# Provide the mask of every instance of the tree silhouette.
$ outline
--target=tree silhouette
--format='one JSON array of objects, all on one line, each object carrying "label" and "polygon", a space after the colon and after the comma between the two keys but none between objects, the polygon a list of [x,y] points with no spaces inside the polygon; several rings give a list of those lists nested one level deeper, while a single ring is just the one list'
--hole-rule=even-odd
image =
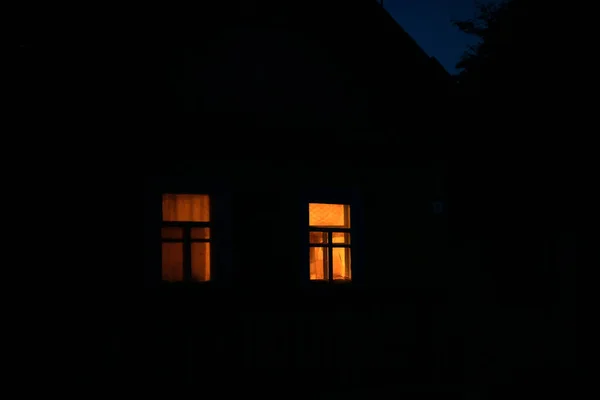
[{"label": "tree silhouette", "polygon": [[541,26],[545,21],[543,16],[535,8],[534,2],[527,0],[501,0],[493,2],[476,1],[477,12],[474,18],[463,21],[453,21],[453,25],[466,34],[477,36],[480,40],[477,44],[468,48],[456,66],[461,71],[457,77],[463,93],[491,96],[517,95],[521,97],[538,89],[540,65],[540,51],[546,34]]}]

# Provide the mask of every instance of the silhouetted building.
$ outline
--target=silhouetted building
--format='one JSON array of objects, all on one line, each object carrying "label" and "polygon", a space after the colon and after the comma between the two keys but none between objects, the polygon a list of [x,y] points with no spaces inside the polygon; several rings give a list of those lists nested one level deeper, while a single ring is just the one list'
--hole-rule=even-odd
[{"label": "silhouetted building", "polygon": [[[335,389],[372,378],[352,375],[368,366],[400,368],[404,384],[427,384],[435,373],[433,319],[455,276],[449,274],[444,163],[423,159],[417,165],[402,159],[396,152],[366,155],[356,150],[370,141],[383,148],[397,133],[399,106],[405,128],[448,99],[452,81],[439,63],[427,56],[376,1],[336,2],[233,2],[204,3],[184,14],[179,13],[148,53],[154,82],[148,97],[149,110],[188,111],[200,116],[201,135],[210,135],[207,121],[219,120],[218,131],[233,125],[242,128],[230,134],[257,137],[257,143],[277,134],[294,148],[295,141],[309,142],[307,157],[276,162],[211,160],[165,162],[145,179],[145,282],[150,298],[145,305],[144,346],[138,354],[144,365],[145,380],[196,383],[218,378],[225,369],[241,367],[273,367],[270,372],[295,385],[310,382]],[[306,367],[305,372],[292,372],[288,367]]]},{"label": "silhouetted building", "polygon": [[[119,361],[145,384],[198,386],[213,384],[224,394],[242,382],[245,390],[261,393],[279,391],[283,383],[292,391],[372,388],[398,384],[402,391],[438,389],[448,393],[474,389],[484,381],[485,351],[487,341],[495,340],[500,313],[479,301],[486,298],[486,265],[510,261],[505,253],[495,259],[478,235],[480,227],[493,231],[480,214],[476,183],[453,198],[459,218],[450,244],[448,219],[447,164],[413,143],[441,141],[439,131],[425,135],[428,119],[449,102],[454,83],[436,60],[427,56],[376,1],[267,3],[230,1],[200,4],[194,9],[161,15],[165,28],[148,40],[148,92],[144,103],[149,111],[188,111],[197,125],[190,125],[198,143],[165,140],[165,154],[177,147],[198,147],[197,161],[163,160],[148,168],[144,185],[144,293],[133,324],[124,319],[124,326],[137,326],[121,336]],[[255,151],[236,161],[201,157],[229,153],[242,144],[289,147],[287,160],[263,162]],[[201,140],[219,134],[232,143],[225,151]],[[542,315],[536,311],[508,317],[512,321]],[[361,153],[361,147],[375,144],[380,153]],[[300,145],[307,149],[297,160],[292,156]],[[124,379],[136,381],[123,370]],[[414,158],[401,156],[412,151]]]},{"label": "silhouetted building", "polygon": [[[293,160],[275,162],[251,160],[207,160],[195,162],[174,162],[164,165],[162,174],[146,178],[146,286],[155,287],[162,281],[210,282],[226,287],[256,285],[292,287],[304,287],[311,282],[332,281],[348,282],[362,286],[393,286],[421,279],[441,285],[448,279],[443,275],[447,267],[434,272],[425,270],[426,266],[439,264],[445,257],[442,250],[446,239],[446,222],[445,165],[440,163],[418,168],[390,162],[388,166],[369,166],[368,162],[349,159]],[[418,264],[423,268],[397,267]]]},{"label": "silhouetted building", "polygon": [[164,29],[153,29],[157,36],[144,39],[149,45],[141,73],[148,72],[148,105],[160,112],[185,110],[206,114],[206,118],[217,121],[219,126],[239,125],[266,128],[307,129],[330,129],[347,132],[388,130],[399,125],[399,119],[409,122],[431,115],[438,105],[447,105],[453,80],[435,59],[430,58],[376,1],[311,1],[272,2],[256,1],[200,2],[193,8],[171,14],[162,8],[158,17],[164,24]]},{"label": "silhouetted building", "polygon": [[145,240],[146,284],[156,296],[145,306],[153,323],[160,319],[160,338],[148,339],[175,352],[154,365],[155,371],[188,371],[188,350],[199,356],[192,361],[196,372],[210,367],[219,370],[227,365],[281,368],[297,367],[318,368],[340,368],[332,373],[328,385],[349,378],[350,371],[372,366],[398,367],[404,371],[403,382],[425,384],[433,372],[433,316],[446,297],[454,278],[448,263],[446,204],[443,165],[418,168],[370,167],[364,162],[336,159],[330,162],[292,161],[276,163],[253,161],[202,161],[185,163],[184,172],[172,176],[165,165],[165,174],[146,178]]},{"label": "silhouetted building", "polygon": [[[402,146],[427,131],[426,117],[449,102],[453,81],[436,60],[427,56],[376,1],[334,2],[282,2],[278,4],[233,1],[202,4],[184,13],[164,13],[165,29],[157,34],[147,52],[152,83],[145,100],[149,111],[190,111],[202,129],[197,134],[199,152],[223,153],[202,143],[202,138],[213,135],[210,123],[218,121],[219,136],[233,126],[232,136],[256,137],[255,146],[276,133],[290,146],[291,155],[297,143],[307,143],[305,157],[269,162],[249,156],[247,161],[201,159],[191,162],[166,160],[149,171],[145,179],[144,274],[145,293],[138,330],[123,341],[123,358],[135,361],[142,381],[198,385],[222,379],[224,392],[238,378],[260,392],[278,390],[269,381],[286,382],[294,391],[304,385],[331,388],[376,386],[384,382],[423,388],[447,383],[446,392],[461,391],[461,384],[477,382],[480,360],[476,348],[481,342],[476,315],[480,314],[478,277],[480,245],[470,246],[471,233],[456,240],[451,254],[448,233],[447,165],[419,147],[419,163],[401,157]],[[379,143],[382,151],[378,160],[356,150],[364,143]],[[425,139],[433,144],[442,136],[432,131]],[[387,367],[375,377],[368,368]],[[384,145],[389,142],[399,145],[387,153]]]}]

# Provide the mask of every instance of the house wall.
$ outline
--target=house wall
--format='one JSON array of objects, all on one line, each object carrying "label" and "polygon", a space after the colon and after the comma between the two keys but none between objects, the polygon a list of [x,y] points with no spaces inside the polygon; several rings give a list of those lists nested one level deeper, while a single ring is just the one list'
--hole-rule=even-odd
[{"label": "house wall", "polygon": [[[444,195],[434,168],[378,168],[365,166],[349,168],[345,180],[299,161],[275,168],[266,161],[248,162],[241,170],[223,162],[188,164],[176,174],[146,179],[146,283],[155,288],[160,278],[160,254],[161,194],[165,192],[188,192],[209,193],[213,196],[214,246],[214,282],[193,287],[165,287],[148,291],[123,325],[116,330],[121,331],[117,370],[128,379],[156,382],[157,387],[168,387],[174,383],[195,385],[224,383],[222,390],[226,391],[232,379],[248,381],[247,390],[269,391],[273,380],[303,387],[309,385],[313,391],[367,387],[385,388],[387,384],[404,385],[409,391],[437,380],[441,381],[442,370],[453,371],[445,377],[455,384],[461,381],[464,359],[455,342],[462,332],[454,314],[444,308],[447,264],[443,263],[445,224],[444,215],[432,214],[431,199]],[[353,282],[349,285],[311,285],[308,279],[308,205],[309,201],[350,203],[352,208]],[[388,367],[395,376],[367,372],[372,367]],[[455,338],[448,338],[446,333],[452,330]],[[304,367],[302,374],[294,368]]]},{"label": "house wall", "polygon": [[214,34],[203,48],[189,48],[181,51],[182,63],[173,67],[176,95],[180,102],[181,108],[187,111],[197,111],[231,113],[248,113],[237,118],[248,118],[248,124],[258,124],[265,127],[325,127],[335,125],[358,128],[366,126],[368,108],[366,92],[355,83],[347,68],[342,66],[327,53],[319,41],[301,34],[279,27],[242,26]]},{"label": "house wall", "polygon": [[153,108],[228,115],[249,125],[265,128],[304,128],[362,130],[389,129],[390,123],[397,124],[400,113],[407,126],[417,113],[428,113],[447,103],[448,79],[436,69],[435,64],[376,2],[363,1],[354,3],[292,2],[251,6],[232,2],[225,8],[212,4],[193,12],[198,18],[192,19],[180,12],[173,15],[172,28],[156,39],[157,46],[148,49],[149,71],[153,71],[151,97],[155,100]]},{"label": "house wall", "polygon": [[357,285],[409,288],[443,288],[451,282],[452,275],[448,270],[447,216],[445,210],[439,214],[434,213],[431,199],[437,199],[442,194],[435,194],[434,171],[425,169],[368,169],[364,173],[371,183],[357,181],[336,183],[336,173],[328,174],[316,169],[307,169],[303,177],[281,168],[273,169],[266,165],[248,163],[243,174],[207,172],[185,177],[155,179],[149,182],[146,213],[148,228],[145,232],[147,243],[147,284],[158,283],[160,275],[160,248],[161,194],[171,192],[210,193],[212,197],[213,245],[213,276],[215,283],[229,286],[266,285],[302,286],[308,283],[308,202],[327,202],[351,204],[353,254],[352,259],[353,281]]}]

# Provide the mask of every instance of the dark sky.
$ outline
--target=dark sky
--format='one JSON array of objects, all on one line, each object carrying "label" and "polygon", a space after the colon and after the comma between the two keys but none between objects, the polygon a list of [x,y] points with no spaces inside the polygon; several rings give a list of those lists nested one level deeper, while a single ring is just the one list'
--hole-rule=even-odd
[{"label": "dark sky", "polygon": [[384,0],[384,7],[396,20],[415,40],[428,55],[436,57],[445,68],[451,73],[456,73],[455,65],[468,45],[475,43],[475,40],[451,25],[451,20],[456,19],[460,20],[474,17],[474,0]]}]

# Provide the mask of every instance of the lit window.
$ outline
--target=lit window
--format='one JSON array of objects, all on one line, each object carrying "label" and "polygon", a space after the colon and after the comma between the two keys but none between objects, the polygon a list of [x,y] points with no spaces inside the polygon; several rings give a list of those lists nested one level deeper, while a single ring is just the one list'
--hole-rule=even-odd
[{"label": "lit window", "polygon": [[334,280],[351,281],[351,253],[350,230],[350,206],[341,204],[309,203],[309,224],[310,280]]},{"label": "lit window", "polygon": [[208,195],[186,194],[164,194],[162,201],[162,279],[166,281],[210,281],[210,208]]}]

